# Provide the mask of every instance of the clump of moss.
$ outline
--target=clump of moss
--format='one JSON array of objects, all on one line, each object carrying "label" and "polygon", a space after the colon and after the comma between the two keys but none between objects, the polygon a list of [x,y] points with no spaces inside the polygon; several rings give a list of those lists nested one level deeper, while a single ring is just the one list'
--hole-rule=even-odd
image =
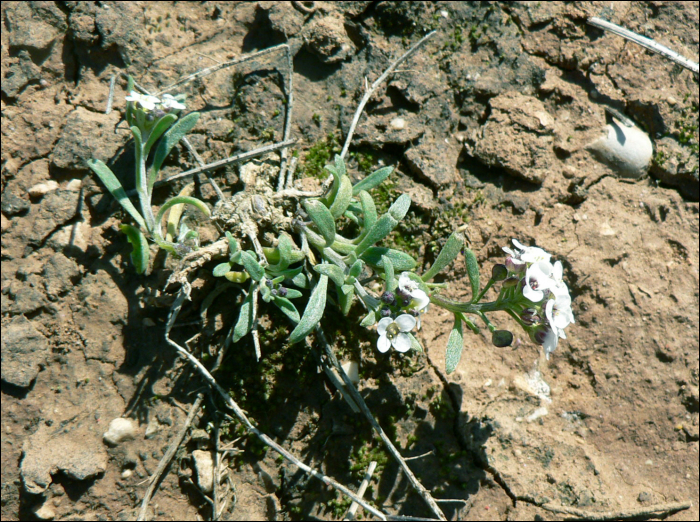
[{"label": "clump of moss", "polygon": [[305,156],[303,164],[303,171],[306,176],[314,177],[318,179],[325,179],[329,173],[324,171],[324,166],[331,163],[332,158],[341,151],[341,147],[335,134],[331,133],[322,140],[312,146],[308,151]]}]

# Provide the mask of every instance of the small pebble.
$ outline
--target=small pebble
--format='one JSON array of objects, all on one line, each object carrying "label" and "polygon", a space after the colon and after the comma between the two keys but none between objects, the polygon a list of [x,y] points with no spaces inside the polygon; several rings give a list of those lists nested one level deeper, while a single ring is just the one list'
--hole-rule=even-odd
[{"label": "small pebble", "polygon": [[406,123],[404,119],[400,117],[398,117],[393,119],[390,123],[391,128],[394,130],[403,130],[405,127]]},{"label": "small pebble", "polygon": [[52,191],[57,190],[59,185],[55,180],[50,180],[45,183],[40,183],[35,185],[28,189],[28,194],[32,197],[40,197]]},{"label": "small pebble", "polygon": [[137,428],[135,422],[132,420],[124,418],[115,418],[110,423],[108,431],[104,433],[103,438],[105,442],[111,445],[116,445],[123,441],[135,439],[137,432]]},{"label": "small pebble", "polygon": [[670,96],[667,98],[667,102],[671,105],[675,105],[677,102],[676,98],[672,96]]},{"label": "small pebble", "polygon": [[202,450],[195,450],[192,452],[198,485],[204,493],[210,493],[213,489],[213,460],[211,452]]},{"label": "small pebble", "polygon": [[80,179],[72,179],[66,186],[66,190],[78,192],[80,189],[82,184],[82,180]]}]

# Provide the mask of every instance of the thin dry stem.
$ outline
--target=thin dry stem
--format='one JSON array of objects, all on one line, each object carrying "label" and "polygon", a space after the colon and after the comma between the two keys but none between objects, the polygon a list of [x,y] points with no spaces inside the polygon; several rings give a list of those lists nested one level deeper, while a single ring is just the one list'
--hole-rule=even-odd
[{"label": "thin dry stem", "polygon": [[185,349],[170,339],[169,334],[185,300],[189,298],[191,287],[189,282],[185,281],[177,296],[171,308],[171,312],[165,330],[165,341],[172,346],[191,363],[209,385],[216,391],[227,406],[231,409],[247,431],[255,435],[265,444],[281,455],[300,469],[346,495],[381,520],[387,520],[387,516],[360,498],[346,487],[305,464],[261,431],[250,421],[245,413],[236,402],[217,382],[204,365],[195,357]]},{"label": "thin dry stem", "polygon": [[405,53],[398,59],[391,64],[385,71],[372,85],[365,93],[359,104],[354,116],[340,156],[344,158],[347,152],[358,122],[365,105],[378,87],[396,68],[399,65],[411,56],[431,37],[437,32],[433,30],[415,44]]}]

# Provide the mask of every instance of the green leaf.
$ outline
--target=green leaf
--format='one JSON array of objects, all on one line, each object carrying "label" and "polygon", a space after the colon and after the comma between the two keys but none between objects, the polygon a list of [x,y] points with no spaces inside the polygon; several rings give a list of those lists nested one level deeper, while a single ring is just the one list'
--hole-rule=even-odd
[{"label": "green leaf", "polygon": [[364,262],[363,261],[358,259],[353,263],[348,272],[348,276],[351,277],[357,278],[362,272],[364,266]]},{"label": "green leaf", "polygon": [[305,209],[323,237],[326,242],[327,247],[332,245],[335,238],[335,222],[330,211],[321,201],[315,200],[306,200],[302,202]]},{"label": "green leaf", "polygon": [[457,315],[455,315],[455,320],[453,328],[449,336],[446,349],[446,373],[451,374],[456,368],[460,360],[463,349],[463,331],[461,318]]},{"label": "green leaf", "polygon": [[343,285],[345,280],[345,275],[342,269],[334,264],[326,263],[322,263],[314,266],[313,268],[317,273],[325,275],[329,277],[333,281],[335,285],[339,287]]},{"label": "green leaf", "polygon": [[412,333],[408,333],[409,336],[411,341],[411,348],[421,353],[425,351],[424,350],[421,344],[418,340]]},{"label": "green leaf", "polygon": [[340,181],[340,186],[335,198],[329,209],[334,219],[340,218],[346,211],[352,199],[352,185],[348,176],[343,176]]},{"label": "green leaf", "polygon": [[338,300],[338,304],[343,315],[347,316],[349,312],[352,305],[354,294],[354,286],[350,285],[343,285],[338,289],[337,296]]},{"label": "green leaf", "polygon": [[[134,107],[133,109],[134,102],[127,102],[126,107],[125,118],[129,126],[134,125],[133,117]],[[134,89],[134,80],[132,76],[128,74],[127,79],[127,84],[126,91],[129,95]]]},{"label": "green leaf", "polygon": [[377,216],[376,207],[370,195],[365,191],[361,191],[359,194],[360,202],[362,207],[363,223],[363,230],[360,236],[361,239],[373,227],[377,220]]},{"label": "green leaf", "polygon": [[136,227],[127,224],[123,224],[119,227],[127,236],[128,241],[132,244],[132,252],[130,256],[138,274],[143,274],[148,267],[150,252],[148,241],[142,232]]},{"label": "green leaf", "polygon": [[156,227],[154,231],[159,240],[163,240],[161,225],[163,216],[167,210],[176,205],[182,204],[194,206],[196,208],[208,217],[211,216],[211,212],[207,204],[194,197],[186,196],[175,196],[166,202],[160,209],[156,217]]},{"label": "green leaf", "polygon": [[199,113],[195,112],[187,115],[180,119],[164,134],[155,151],[153,162],[149,174],[149,191],[151,191],[157,175],[165,159],[173,148],[196,124],[199,118]]},{"label": "green leaf", "polygon": [[231,264],[228,262],[224,263],[222,263],[218,265],[213,269],[212,274],[215,277],[223,277],[226,273],[231,271]]},{"label": "green leaf", "polygon": [[224,276],[227,280],[233,283],[243,283],[247,281],[250,277],[247,272],[235,271],[230,271],[226,273],[225,272]]},{"label": "green leaf", "polygon": [[476,257],[472,250],[468,248],[465,248],[465,257],[467,272],[471,284],[472,296],[472,303],[478,297],[480,288],[480,280],[479,269]]},{"label": "green leaf", "polygon": [[338,153],[334,157],[335,169],[339,176],[342,177],[347,175],[347,172],[344,160],[343,159]]},{"label": "green leaf", "polygon": [[254,253],[249,251],[241,251],[241,262],[242,264],[253,279],[258,282],[262,280],[265,274],[264,270],[255,257]]},{"label": "green leaf", "polygon": [[380,241],[390,234],[393,229],[398,225],[398,221],[389,214],[384,214],[375,224],[357,246],[355,250],[356,255],[362,257],[362,253],[379,241]]},{"label": "green leaf", "polygon": [[295,323],[298,323],[300,320],[300,316],[295,306],[286,298],[278,296],[274,296],[273,301],[276,306]]},{"label": "green leaf", "polygon": [[147,229],[144,219],[128,197],[117,177],[105,163],[97,159],[91,159],[87,161],[88,167],[97,175],[111,194],[143,229]]},{"label": "green leaf", "polygon": [[[278,245],[274,250],[273,248],[270,257],[267,251],[265,251],[265,256],[270,264],[272,265],[268,266],[268,270],[275,272],[286,270],[287,268],[293,261],[292,255],[294,244],[291,238],[285,233],[280,233],[278,240]],[[270,258],[276,258],[274,263]]]},{"label": "green leaf", "polygon": [[394,273],[394,269],[393,264],[390,258],[386,255],[382,255],[381,259],[381,263],[384,270],[386,289],[386,291],[391,292],[395,290],[398,285]]},{"label": "green leaf", "polygon": [[145,155],[147,155],[154,144],[163,134],[177,119],[177,115],[171,113],[160,118],[151,131],[143,150]]},{"label": "green leaf", "polygon": [[384,247],[370,247],[362,254],[361,258],[371,266],[382,268],[382,256],[388,257],[391,261],[395,272],[400,272],[414,269],[417,265],[417,262],[410,255],[400,251]]},{"label": "green leaf", "polygon": [[450,264],[459,254],[464,246],[464,235],[460,232],[455,231],[451,234],[437,258],[429,270],[424,273],[421,279],[426,282],[430,280]]},{"label": "green leaf", "polygon": [[371,174],[353,186],[353,195],[358,195],[362,191],[368,191],[377,186],[387,178],[393,171],[394,167],[392,166],[388,166],[380,169]]},{"label": "green leaf", "polygon": [[299,288],[305,289],[309,288],[309,282],[305,274],[303,273],[298,273],[297,275],[293,276],[291,280],[293,284]]},{"label": "green leaf", "polygon": [[406,194],[402,194],[390,207],[387,212],[397,221],[401,221],[405,216],[409,209],[411,204],[411,200],[410,196]]},{"label": "green leaf", "polygon": [[370,311],[367,316],[364,317],[360,324],[362,326],[368,328],[372,326],[377,322],[376,318],[376,314],[374,311]]},{"label": "green leaf", "polygon": [[252,284],[249,292],[241,306],[238,319],[233,331],[233,336],[232,340],[234,344],[237,342],[251,331],[253,324],[253,307],[252,298],[254,293],[253,290],[253,286]]},{"label": "green leaf", "polygon": [[230,253],[230,258],[240,250],[240,248],[237,241],[233,238],[232,234],[228,231],[226,231],[225,234],[228,241]]},{"label": "green leaf", "polygon": [[286,297],[288,299],[295,299],[301,297],[303,294],[297,290],[291,288],[287,288],[287,292]]},{"label": "green leaf", "polygon": [[289,344],[294,344],[304,339],[319,323],[324,311],[326,302],[328,277],[325,275],[321,275],[318,282],[312,292],[302,318],[291,334],[289,340]]}]

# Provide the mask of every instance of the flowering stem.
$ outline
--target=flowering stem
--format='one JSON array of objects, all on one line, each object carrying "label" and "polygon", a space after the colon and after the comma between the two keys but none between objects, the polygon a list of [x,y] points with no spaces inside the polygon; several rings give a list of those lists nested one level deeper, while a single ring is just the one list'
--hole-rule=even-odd
[{"label": "flowering stem", "polygon": [[507,310],[509,305],[503,301],[499,301],[484,303],[466,303],[450,300],[435,294],[429,297],[431,302],[445,309],[454,313],[463,313],[480,314],[485,312],[489,312]]}]

